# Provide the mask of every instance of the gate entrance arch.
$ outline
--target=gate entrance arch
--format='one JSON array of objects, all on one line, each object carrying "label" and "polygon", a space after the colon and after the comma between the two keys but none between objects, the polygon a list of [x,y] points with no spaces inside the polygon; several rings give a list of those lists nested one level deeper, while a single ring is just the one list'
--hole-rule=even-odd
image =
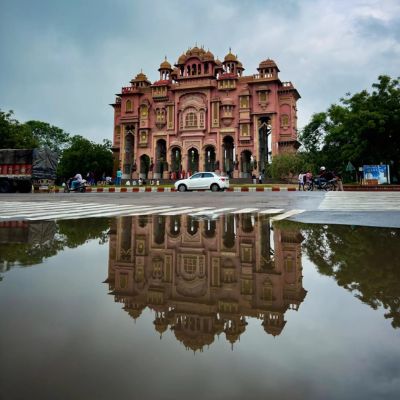
[{"label": "gate entrance arch", "polygon": [[270,164],[272,151],[271,140],[271,118],[266,116],[259,118],[258,122],[259,130],[258,129],[259,145],[258,172],[264,174],[267,169],[268,165]]}]

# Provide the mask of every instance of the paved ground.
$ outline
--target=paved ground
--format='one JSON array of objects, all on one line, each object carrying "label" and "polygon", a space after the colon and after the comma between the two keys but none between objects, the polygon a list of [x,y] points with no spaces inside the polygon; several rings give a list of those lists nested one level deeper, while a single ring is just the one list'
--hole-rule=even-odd
[{"label": "paved ground", "polygon": [[310,223],[363,225],[367,226],[390,227],[400,228],[400,193],[392,192],[388,193],[342,192],[252,192],[245,193],[227,192],[222,193],[200,192],[188,192],[184,193],[93,193],[9,194],[0,194],[0,220],[37,218],[42,218],[48,216],[57,219],[57,215],[64,218],[71,212],[82,216],[145,215],[160,213],[169,214],[203,214],[216,215],[226,212],[248,212],[274,214],[274,210],[280,213],[287,213],[289,219]]}]

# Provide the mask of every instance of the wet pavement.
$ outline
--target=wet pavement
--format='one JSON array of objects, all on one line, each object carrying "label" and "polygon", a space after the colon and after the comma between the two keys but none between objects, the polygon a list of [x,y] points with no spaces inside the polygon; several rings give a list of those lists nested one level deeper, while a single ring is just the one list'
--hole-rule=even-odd
[{"label": "wet pavement", "polygon": [[[302,213],[288,219],[307,223],[334,224],[400,228],[400,192],[276,192],[228,193],[190,192],[188,193],[88,193],[28,194],[24,195],[16,194],[1,195],[0,200],[0,222],[2,219],[3,209],[10,207],[13,211],[13,217],[18,219],[19,203],[32,203],[51,212],[53,206],[45,207],[50,203],[61,205],[67,202],[76,205],[76,211],[69,211],[82,217],[86,215],[81,211],[91,205],[107,207],[109,211],[113,211],[113,207],[135,206],[163,210],[170,208],[195,208],[208,207],[218,209],[234,209],[239,212],[243,209],[255,209],[261,212],[272,209],[278,209],[285,213],[300,209]],[[56,214],[51,218],[58,218]]]},{"label": "wet pavement", "polygon": [[[267,397],[301,399],[394,399],[400,391],[400,229],[332,224],[308,224],[287,220],[272,222],[269,216],[255,213],[235,214],[229,213],[212,218],[202,215],[146,215],[49,221],[0,221],[0,363],[0,399],[107,399],[111,398],[166,399],[257,399]],[[306,212],[292,218],[302,219]]]}]

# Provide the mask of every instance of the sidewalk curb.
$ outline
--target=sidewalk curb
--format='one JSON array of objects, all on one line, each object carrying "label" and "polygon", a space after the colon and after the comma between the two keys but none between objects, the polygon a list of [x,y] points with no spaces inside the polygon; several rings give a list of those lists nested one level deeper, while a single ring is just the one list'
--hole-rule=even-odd
[{"label": "sidewalk curb", "polygon": [[[123,193],[150,192],[154,193],[171,192],[177,192],[176,188],[166,187],[142,187],[99,187],[95,188],[89,187],[85,188],[87,193]],[[252,187],[244,186],[242,187],[232,186],[225,190],[228,192],[275,192],[282,191],[295,192],[299,190],[294,187],[282,187],[278,186],[266,187]],[[388,187],[390,186],[344,186],[344,191],[351,192],[351,191],[358,192],[362,191],[365,192],[396,192],[400,191],[400,186]],[[56,188],[53,193],[63,193],[63,189]],[[193,192],[204,192],[207,190],[201,189],[197,190],[193,190]]]},{"label": "sidewalk curb", "polygon": [[[148,192],[156,193],[169,192],[177,192],[176,188],[165,187],[167,188],[161,187],[109,187],[111,188],[103,187],[96,187],[98,188],[87,187],[86,190],[87,193],[125,193]],[[280,187],[276,186],[272,187],[250,187],[246,186],[240,187],[234,187],[236,186],[226,189],[227,192],[258,192],[281,191],[299,191],[295,188],[289,187]],[[61,193],[64,191],[57,188],[53,191],[56,193]],[[205,192],[205,189],[199,189],[197,190],[193,190],[193,192]]]}]

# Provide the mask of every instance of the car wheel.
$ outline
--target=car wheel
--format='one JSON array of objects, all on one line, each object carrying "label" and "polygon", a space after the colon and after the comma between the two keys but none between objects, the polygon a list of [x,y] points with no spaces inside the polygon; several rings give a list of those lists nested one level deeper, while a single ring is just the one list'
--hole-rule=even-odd
[{"label": "car wheel", "polygon": [[17,188],[20,193],[30,193],[32,190],[32,185],[30,181],[22,181],[18,184]]},{"label": "car wheel", "polygon": [[182,184],[178,186],[178,191],[181,192],[185,192],[187,189],[185,185],[183,184]]},{"label": "car wheel", "polygon": [[11,190],[11,186],[9,182],[5,180],[0,182],[0,193],[9,193]]},{"label": "car wheel", "polygon": [[216,184],[212,184],[210,188],[212,192],[216,192],[220,190],[219,186]]}]

